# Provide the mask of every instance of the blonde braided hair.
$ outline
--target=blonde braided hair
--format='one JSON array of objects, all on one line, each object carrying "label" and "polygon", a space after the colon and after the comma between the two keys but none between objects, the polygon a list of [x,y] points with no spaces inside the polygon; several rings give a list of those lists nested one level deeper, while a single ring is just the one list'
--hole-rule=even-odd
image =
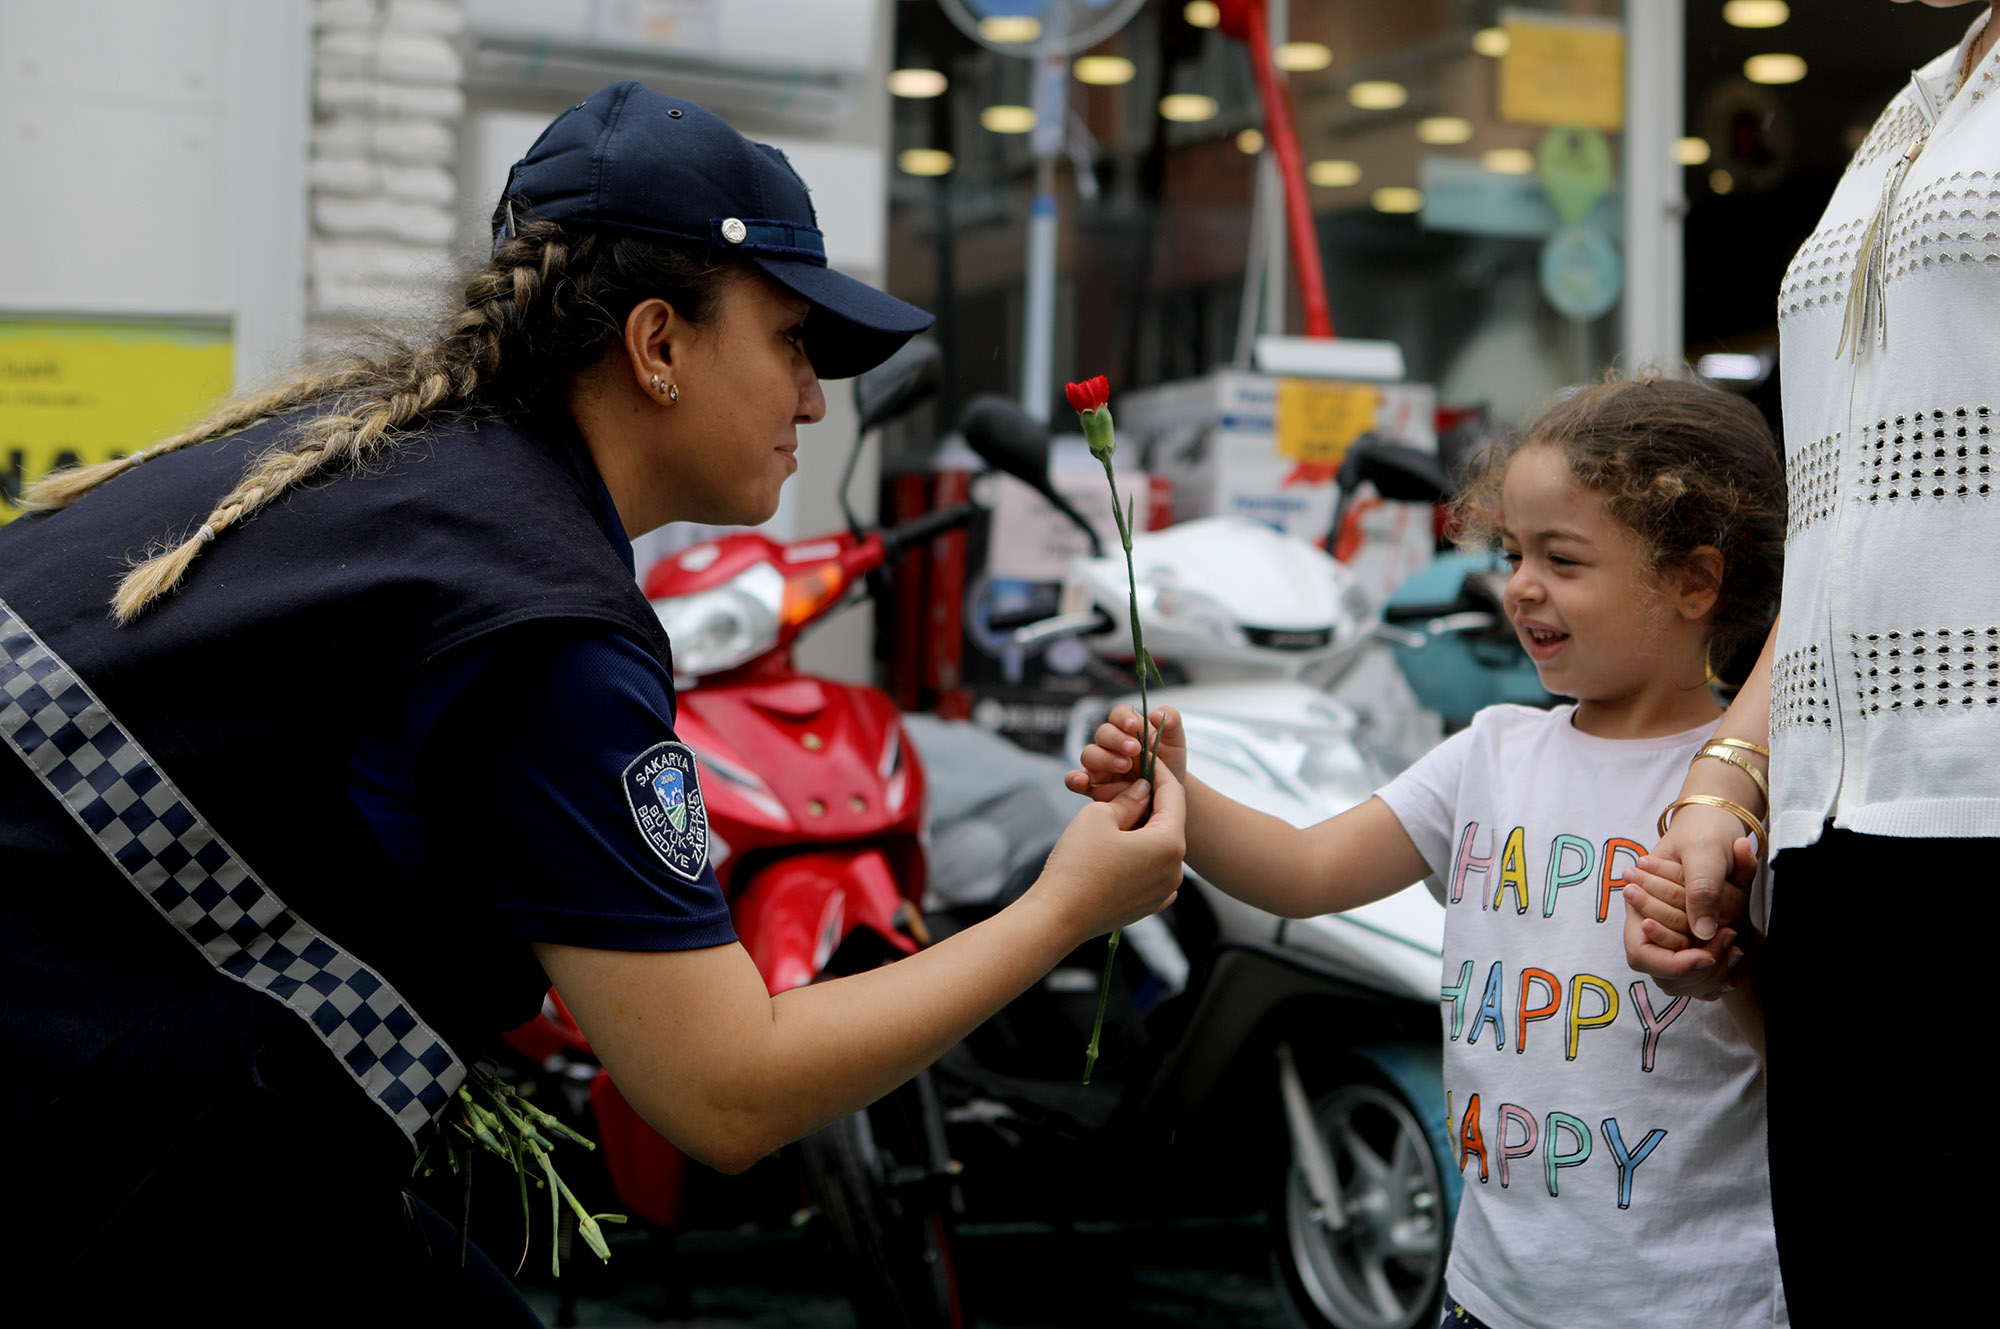
[{"label": "blonde braided hair", "polygon": [[123,577],[111,603],[115,619],[126,624],[177,586],[205,545],[287,492],[323,474],[357,471],[406,436],[454,415],[520,416],[551,406],[574,372],[600,357],[621,334],[624,315],[645,290],[668,298],[696,323],[712,317],[726,270],[707,255],[633,238],[610,238],[544,221],[529,220],[497,247],[491,262],[466,282],[464,302],[430,341],[299,375],[276,387],[225,406],[178,435],[114,461],[54,473],[35,483],[25,502],[35,508],[59,509],[138,465],[190,445],[211,441],[267,418],[320,403],[325,408],[290,430],[283,441],[254,455],[237,485],[199,522],[155,544]]}]

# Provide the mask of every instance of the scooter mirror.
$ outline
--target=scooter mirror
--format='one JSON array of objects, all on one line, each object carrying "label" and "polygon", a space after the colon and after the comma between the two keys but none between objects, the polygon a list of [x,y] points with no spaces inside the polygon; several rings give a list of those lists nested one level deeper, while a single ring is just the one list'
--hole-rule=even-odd
[{"label": "scooter mirror", "polygon": [[1383,498],[1396,501],[1437,502],[1448,496],[1451,488],[1449,477],[1441,460],[1436,456],[1405,444],[1391,442],[1372,435],[1364,435],[1352,444],[1343,459],[1335,481],[1344,493],[1350,492],[1364,480],[1370,483]]},{"label": "scooter mirror", "polygon": [[1094,528],[1052,484],[1049,478],[1050,440],[1047,428],[1029,416],[1014,400],[989,392],[976,397],[965,407],[959,426],[969,446],[987,465],[1032,487],[1088,536],[1093,557],[1102,555],[1104,548]]},{"label": "scooter mirror", "polygon": [[872,429],[908,411],[912,406],[936,392],[942,380],[942,353],[936,342],[926,336],[911,339],[888,360],[854,379],[854,397],[859,421],[837,491],[849,531],[857,535],[863,530],[850,502],[849,493],[862,442]]},{"label": "scooter mirror", "polygon": [[1339,540],[1346,514],[1360,485],[1367,481],[1384,500],[1440,503],[1451,494],[1449,473],[1440,458],[1405,444],[1391,442],[1371,433],[1362,435],[1349,446],[1334,480],[1340,495],[1327,539],[1330,549]]},{"label": "scooter mirror", "polygon": [[887,360],[854,379],[854,396],[859,422],[858,432],[863,433],[902,413],[915,403],[935,392],[941,381],[942,354],[938,344],[928,337],[915,337]]}]

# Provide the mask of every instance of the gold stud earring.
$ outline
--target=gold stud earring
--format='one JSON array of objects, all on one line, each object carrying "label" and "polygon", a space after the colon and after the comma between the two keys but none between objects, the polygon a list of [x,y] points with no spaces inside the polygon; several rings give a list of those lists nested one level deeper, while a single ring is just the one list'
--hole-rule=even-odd
[{"label": "gold stud earring", "polygon": [[657,393],[663,391],[662,380],[658,374],[651,375],[650,384],[651,389]]},{"label": "gold stud earring", "polygon": [[679,399],[679,395],[677,385],[669,384],[666,390],[669,401],[673,403],[677,403]]}]

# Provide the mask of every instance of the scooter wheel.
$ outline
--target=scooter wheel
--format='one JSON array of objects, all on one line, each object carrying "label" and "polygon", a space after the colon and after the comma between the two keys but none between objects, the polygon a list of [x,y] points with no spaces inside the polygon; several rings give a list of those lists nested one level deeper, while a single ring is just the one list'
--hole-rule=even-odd
[{"label": "scooter wheel", "polygon": [[949,1185],[938,1160],[931,1159],[922,1113],[936,1101],[916,1083],[799,1141],[798,1147],[810,1193],[845,1277],[859,1329],[962,1329],[964,1321],[948,1233]]},{"label": "scooter wheel", "polygon": [[1288,1157],[1271,1206],[1274,1256],[1294,1314],[1309,1329],[1414,1329],[1437,1322],[1452,1219],[1436,1143],[1402,1092],[1385,1080],[1372,1077],[1345,1082],[1314,1100],[1313,1117],[1331,1155],[1343,1202],[1339,1222],[1318,1210],[1298,1163]]}]

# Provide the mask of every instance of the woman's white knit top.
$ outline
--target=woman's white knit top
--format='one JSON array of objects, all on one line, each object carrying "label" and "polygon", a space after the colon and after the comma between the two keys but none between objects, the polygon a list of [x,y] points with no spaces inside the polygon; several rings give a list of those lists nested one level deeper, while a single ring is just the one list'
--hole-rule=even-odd
[{"label": "woman's white knit top", "polygon": [[[1860,832],[1901,837],[2000,836],[2000,83],[1995,48],[1958,87],[1963,55],[1989,15],[1983,11],[1959,48],[1925,65],[1883,113],[1852,160],[1815,232],[1793,259],[1780,290],[1779,319],[1789,505],[1782,614],[1772,681],[1773,847],[1812,843],[1826,820]],[[1892,169],[1922,143],[1883,213],[1878,263],[1881,321],[1836,353],[1856,290],[1854,274]]]}]

